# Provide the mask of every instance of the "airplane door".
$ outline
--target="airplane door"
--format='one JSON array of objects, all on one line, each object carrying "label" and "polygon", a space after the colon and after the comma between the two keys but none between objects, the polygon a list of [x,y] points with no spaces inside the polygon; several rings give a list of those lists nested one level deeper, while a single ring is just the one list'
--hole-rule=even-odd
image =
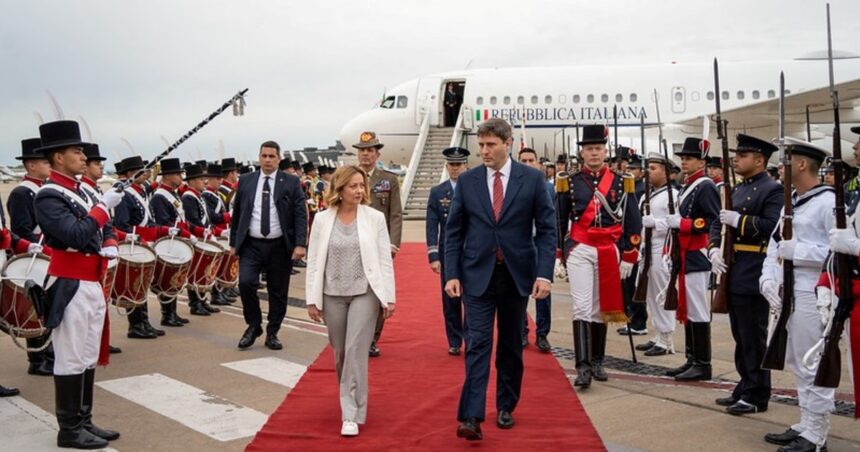
[{"label": "airplane door", "polygon": [[441,78],[434,77],[422,78],[419,80],[417,92],[416,124],[420,125],[426,112],[430,114],[430,126],[438,126],[440,122],[441,109],[440,108],[441,100],[439,96],[441,92]]},{"label": "airplane door", "polygon": [[672,113],[684,113],[686,109],[686,95],[684,87],[672,87]]}]

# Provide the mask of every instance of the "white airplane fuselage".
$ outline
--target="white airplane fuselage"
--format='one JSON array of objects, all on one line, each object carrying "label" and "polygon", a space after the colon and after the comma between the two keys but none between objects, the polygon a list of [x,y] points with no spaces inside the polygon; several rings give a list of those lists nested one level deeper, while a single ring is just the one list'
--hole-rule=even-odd
[{"label": "white airplane fuselage", "polygon": [[[424,115],[429,114],[430,128],[444,125],[443,100],[448,82],[464,83],[462,102],[464,119],[468,129],[466,143],[477,163],[475,130],[489,118],[504,118],[513,124],[515,147],[519,144],[524,117],[526,145],[551,158],[566,149],[575,153],[577,128],[587,124],[613,124],[613,109],[617,107],[619,144],[640,148],[640,114],[650,127],[658,122],[654,93],[656,89],[665,136],[670,145],[680,145],[686,136],[702,135],[702,127],[692,128],[671,127],[672,123],[713,114],[715,110],[713,68],[711,62],[631,66],[582,66],[468,70],[428,75],[402,83],[387,93],[382,103],[350,120],[341,130],[340,140],[347,147],[356,142],[362,131],[373,130],[385,145],[381,161],[409,165]],[[780,61],[720,63],[721,109],[725,111],[777,98],[779,73],[784,71],[787,95],[828,86],[827,60]],[[835,83],[860,78],[860,59],[845,59],[835,61]],[[811,122],[827,122],[828,114],[822,113]],[[655,137],[653,143],[647,143],[648,151],[657,151]],[[842,122],[852,122],[850,116]]]}]

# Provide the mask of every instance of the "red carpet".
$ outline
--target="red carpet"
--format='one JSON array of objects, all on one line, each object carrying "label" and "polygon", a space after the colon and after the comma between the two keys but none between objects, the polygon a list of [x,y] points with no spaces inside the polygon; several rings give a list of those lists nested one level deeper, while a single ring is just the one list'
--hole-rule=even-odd
[{"label": "red carpet", "polygon": [[492,451],[507,450],[605,450],[604,446],[557,361],[550,354],[540,354],[532,344],[524,351],[525,373],[521,400],[514,414],[517,424],[512,430],[500,430],[495,425],[495,374],[491,375],[483,442],[467,442],[456,437],[456,412],[464,374],[464,358],[448,356],[441,306],[439,277],[428,268],[424,244],[405,244],[395,259],[397,286],[397,314],[386,324],[380,344],[382,356],[370,360],[368,413],[366,425],[360,427],[360,437],[344,438],[339,435],[341,422],[337,384],[331,347],[327,347],[310,367],[305,375],[248,446],[248,451],[299,450],[443,450],[479,448]]}]

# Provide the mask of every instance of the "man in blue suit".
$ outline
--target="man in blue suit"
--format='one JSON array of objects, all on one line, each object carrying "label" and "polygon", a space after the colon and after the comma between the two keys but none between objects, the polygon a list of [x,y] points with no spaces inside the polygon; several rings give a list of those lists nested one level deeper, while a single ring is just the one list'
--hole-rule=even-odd
[{"label": "man in blue suit", "polygon": [[449,346],[448,351],[449,355],[456,356],[461,355],[461,348],[465,335],[465,324],[462,312],[462,299],[449,297],[444,289],[445,284],[444,265],[444,246],[445,228],[452,199],[459,175],[467,169],[468,158],[470,154],[469,150],[459,147],[451,147],[442,151],[446,161],[446,170],[450,178],[431,189],[427,205],[425,227],[429,264],[432,270],[441,275],[441,283],[443,307],[446,334]]},{"label": "man in blue suit", "polygon": [[512,413],[519,399],[523,370],[521,335],[527,300],[530,295],[539,300],[547,297],[551,290],[556,243],[555,211],[546,192],[546,184],[542,173],[512,160],[509,153],[512,142],[512,133],[509,123],[495,117],[481,124],[477,132],[481,158],[484,164],[461,175],[457,184],[446,227],[445,242],[445,256],[446,292],[452,297],[462,296],[468,321],[466,364],[466,374],[459,405],[457,436],[470,440],[483,439],[480,425],[484,420],[494,321],[498,312],[498,328],[496,353],[497,389],[496,393],[497,425],[504,430],[514,427]]}]

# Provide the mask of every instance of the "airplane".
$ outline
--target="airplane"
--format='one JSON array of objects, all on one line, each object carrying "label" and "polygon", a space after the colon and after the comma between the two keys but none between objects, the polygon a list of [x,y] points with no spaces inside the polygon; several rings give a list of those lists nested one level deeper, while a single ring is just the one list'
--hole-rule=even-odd
[{"label": "airplane", "polygon": [[5,165],[0,165],[0,182],[6,183],[12,181],[17,181],[23,179],[25,172],[17,172],[11,169]]},{"label": "airplane", "polygon": [[[716,143],[716,127],[703,127],[703,117],[709,118],[715,113],[713,65],[711,61],[700,63],[680,63],[628,66],[587,66],[475,69],[433,74],[407,81],[388,91],[377,105],[348,121],[340,132],[341,143],[355,143],[362,131],[374,130],[384,146],[382,159],[408,167],[426,115],[430,130],[452,123],[454,118],[446,118],[442,103],[447,85],[453,84],[461,102],[456,128],[463,133],[461,144],[472,150],[472,163],[478,163],[476,133],[478,126],[489,118],[504,118],[514,125],[514,146],[529,146],[551,158],[563,152],[575,154],[577,129],[584,125],[599,123],[613,126],[613,109],[617,107],[619,144],[640,149],[640,115],[644,115],[647,129],[646,147],[649,152],[658,151],[655,89],[664,131],[670,150],[679,148],[687,136],[702,136],[707,129],[711,143]],[[814,52],[793,60],[772,61],[720,62],[720,78],[722,117],[728,121],[728,133],[732,147],[736,133],[745,132],[767,140],[777,136],[779,73],[785,72],[786,135],[820,141],[832,131],[832,108],[828,85],[827,52]],[[860,122],[860,111],[854,108],[860,103],[860,55],[834,51],[834,69],[836,88],[840,95],[843,137],[853,139],[848,130],[851,124]],[[846,152],[845,160],[852,165],[854,160]]]}]

